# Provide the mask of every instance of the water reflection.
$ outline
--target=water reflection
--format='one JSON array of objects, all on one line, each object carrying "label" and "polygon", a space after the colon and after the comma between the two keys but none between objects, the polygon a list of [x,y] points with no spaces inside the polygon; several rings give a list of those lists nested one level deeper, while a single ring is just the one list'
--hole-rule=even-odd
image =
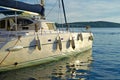
[{"label": "water reflection", "polygon": [[92,56],[92,51],[90,50],[73,56],[71,56],[70,57],[60,60],[61,61],[52,62],[45,64],[32,67],[21,69],[16,70],[7,72],[0,73],[0,80],[89,80],[90,72],[91,62],[93,61]]}]

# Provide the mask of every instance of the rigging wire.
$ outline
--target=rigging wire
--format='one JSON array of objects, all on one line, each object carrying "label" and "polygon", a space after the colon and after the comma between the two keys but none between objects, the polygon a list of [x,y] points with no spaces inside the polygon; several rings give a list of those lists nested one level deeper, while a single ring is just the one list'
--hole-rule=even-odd
[{"label": "rigging wire", "polygon": [[35,0],[34,4],[40,3],[40,0]]},{"label": "rigging wire", "polygon": [[52,7],[48,12],[46,15],[46,17],[49,16],[49,15],[55,7],[57,3],[57,0],[56,1]]},{"label": "rigging wire", "polygon": [[[57,10],[57,15],[58,13],[57,20],[58,23],[63,23],[63,18],[62,9],[61,0],[56,0],[52,6],[52,7],[48,12],[46,15],[46,17],[50,15],[53,10],[54,10],[56,5],[58,6],[56,10]],[[62,27],[63,29],[63,24]]]},{"label": "rigging wire", "polygon": [[[63,15],[62,1],[61,0],[57,0],[52,4],[51,9],[49,9],[48,13],[46,15],[47,18],[49,15],[51,15],[51,12],[53,12],[53,10],[58,10],[56,11],[57,15],[56,14],[54,15],[52,14],[53,17],[52,18],[56,18],[56,22],[62,25],[58,25],[58,27],[62,27],[58,29],[62,29],[63,32],[64,26],[66,24],[66,26],[67,27],[66,30],[68,30],[68,23],[63,24],[64,23],[64,15]],[[56,15],[56,17],[54,17]],[[66,22],[66,19],[65,22]],[[56,6],[58,6],[56,7]],[[56,8],[58,8],[56,9]],[[50,0],[49,0],[50,1]]]}]

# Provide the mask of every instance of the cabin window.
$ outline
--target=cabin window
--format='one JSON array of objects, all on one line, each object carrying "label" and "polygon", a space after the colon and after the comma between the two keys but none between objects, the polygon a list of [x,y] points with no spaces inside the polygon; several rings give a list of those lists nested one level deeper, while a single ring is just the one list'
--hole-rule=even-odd
[{"label": "cabin window", "polygon": [[17,20],[17,24],[21,25],[22,26],[26,26],[33,23],[31,20],[19,18]]},{"label": "cabin window", "polygon": [[54,24],[52,23],[47,23],[47,25],[49,29],[50,30],[54,30]]},{"label": "cabin window", "polygon": [[0,29],[5,29],[5,20],[1,20],[3,21],[0,21]]}]

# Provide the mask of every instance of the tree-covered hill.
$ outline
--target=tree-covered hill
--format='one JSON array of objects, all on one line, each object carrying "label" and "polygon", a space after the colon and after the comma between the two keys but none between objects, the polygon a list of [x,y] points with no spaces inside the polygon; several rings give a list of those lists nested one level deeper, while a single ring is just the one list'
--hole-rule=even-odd
[{"label": "tree-covered hill", "polygon": [[[114,28],[120,28],[120,23],[109,22],[103,21],[96,21],[94,22],[78,22],[68,23],[69,27],[72,27],[70,28],[75,27],[84,27],[89,26],[99,28],[105,28],[109,27]],[[57,27],[60,27],[61,25],[62,24],[57,24]],[[65,24],[62,26],[65,27]]]}]

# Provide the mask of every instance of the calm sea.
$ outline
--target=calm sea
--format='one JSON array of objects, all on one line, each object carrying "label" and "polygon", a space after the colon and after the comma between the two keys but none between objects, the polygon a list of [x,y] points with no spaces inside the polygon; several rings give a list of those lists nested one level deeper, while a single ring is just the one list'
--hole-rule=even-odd
[{"label": "calm sea", "polygon": [[94,60],[91,66],[93,68],[89,71],[92,71],[89,73],[91,74],[90,79],[91,80],[120,80],[120,28],[96,28],[92,29],[92,30],[94,34],[95,40],[94,38],[93,53]]},{"label": "calm sea", "polygon": [[[76,55],[60,60],[61,61],[52,62],[45,64],[32,67],[16,70],[11,71],[7,72],[0,73],[0,80],[120,80],[120,28],[92,28],[91,30],[94,34],[94,38],[93,49],[92,51],[90,50],[83,53],[78,54],[80,55]],[[75,30],[77,30],[76,28]]]}]

